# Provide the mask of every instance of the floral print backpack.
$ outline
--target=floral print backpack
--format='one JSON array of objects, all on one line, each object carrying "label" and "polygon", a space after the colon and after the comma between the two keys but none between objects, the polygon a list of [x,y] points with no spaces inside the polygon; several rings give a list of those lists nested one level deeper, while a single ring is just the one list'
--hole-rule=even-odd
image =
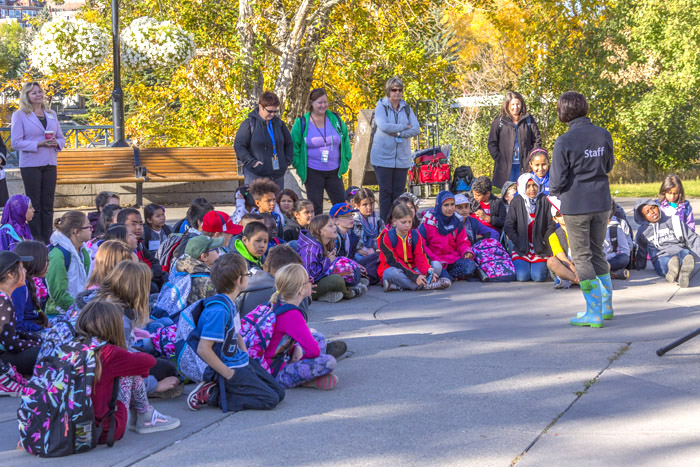
[{"label": "floral print backpack", "polygon": [[471,246],[475,257],[475,261],[480,270],[479,273],[483,281],[506,282],[515,280],[515,269],[511,257],[501,243],[497,239],[486,238]]}]

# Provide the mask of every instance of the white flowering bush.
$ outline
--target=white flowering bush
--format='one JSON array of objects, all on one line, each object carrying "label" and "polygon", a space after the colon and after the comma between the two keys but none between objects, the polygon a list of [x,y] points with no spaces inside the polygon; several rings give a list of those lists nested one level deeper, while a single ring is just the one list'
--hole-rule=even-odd
[{"label": "white flowering bush", "polygon": [[98,65],[104,61],[111,48],[111,38],[97,26],[84,20],[72,18],[58,18],[44,24],[39,32],[31,43],[29,57],[33,67],[37,68],[42,74],[50,74],[56,72],[70,71],[78,68]]},{"label": "white flowering bush", "polygon": [[134,20],[121,34],[122,48],[122,60],[125,65],[135,70],[141,70],[147,68],[167,68],[176,67],[188,63],[195,53],[196,48],[192,36],[175,24],[169,21],[161,22],[149,17],[142,17]]}]

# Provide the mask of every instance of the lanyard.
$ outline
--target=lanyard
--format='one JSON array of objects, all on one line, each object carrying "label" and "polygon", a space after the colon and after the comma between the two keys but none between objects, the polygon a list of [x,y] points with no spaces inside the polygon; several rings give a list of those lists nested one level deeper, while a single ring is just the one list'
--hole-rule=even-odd
[{"label": "lanyard", "polygon": [[271,121],[268,121],[267,128],[267,130],[270,136],[272,142],[273,152],[274,157],[277,157],[276,146],[274,134],[274,130],[273,130]]},{"label": "lanyard", "polygon": [[[317,132],[323,139],[324,143],[324,147],[328,147],[327,141],[326,130],[326,129],[328,125],[324,121],[323,133],[321,133],[320,129],[317,127],[311,116],[310,118],[312,123]],[[331,151],[332,149],[332,145],[333,139],[331,133]]]}]

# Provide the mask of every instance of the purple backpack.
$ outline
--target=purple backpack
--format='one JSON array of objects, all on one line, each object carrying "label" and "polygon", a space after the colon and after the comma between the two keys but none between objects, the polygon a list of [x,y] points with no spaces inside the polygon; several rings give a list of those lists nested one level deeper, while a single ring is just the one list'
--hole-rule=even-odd
[{"label": "purple backpack", "polygon": [[475,261],[480,270],[480,275],[483,281],[505,282],[512,281],[516,278],[514,265],[510,256],[506,250],[499,241],[495,239],[488,238],[480,241],[472,246]]}]

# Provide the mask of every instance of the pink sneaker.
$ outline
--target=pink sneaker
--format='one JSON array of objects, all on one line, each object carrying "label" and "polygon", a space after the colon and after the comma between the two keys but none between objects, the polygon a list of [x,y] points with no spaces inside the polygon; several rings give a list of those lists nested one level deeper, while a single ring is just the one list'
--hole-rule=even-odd
[{"label": "pink sneaker", "polygon": [[10,378],[7,374],[0,375],[0,396],[18,397],[22,395],[22,391],[25,386]]}]

